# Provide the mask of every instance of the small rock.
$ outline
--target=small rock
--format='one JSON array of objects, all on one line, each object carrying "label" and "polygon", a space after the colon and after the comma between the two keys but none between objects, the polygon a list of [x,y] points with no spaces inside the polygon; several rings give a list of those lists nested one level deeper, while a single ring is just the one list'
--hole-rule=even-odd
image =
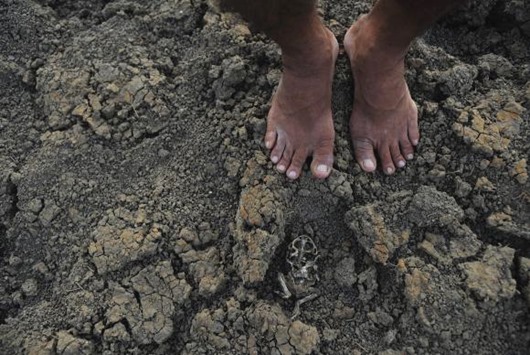
[{"label": "small rock", "polygon": [[359,300],[365,303],[369,301],[377,295],[379,286],[377,279],[377,270],[373,265],[359,274],[358,279],[357,285],[359,292],[359,297],[358,295]]},{"label": "small rock", "polygon": [[470,65],[466,64],[459,64],[441,74],[442,82],[440,87],[442,92],[448,96],[453,96],[462,97],[472,89],[474,81],[478,74],[478,71],[475,66]]},{"label": "small rock", "polygon": [[42,210],[39,215],[39,219],[42,224],[42,225],[46,227],[51,225],[51,223],[60,212],[62,210],[52,202],[48,200],[45,204],[44,208]]},{"label": "small rock", "polygon": [[307,325],[298,320],[293,322],[289,328],[289,342],[295,349],[297,354],[310,354],[317,349],[316,348],[320,341],[320,338],[317,330],[315,327]]},{"label": "small rock", "polygon": [[57,344],[56,346],[57,354],[66,355],[88,355],[94,353],[94,345],[90,341],[83,339],[77,338],[65,331],[61,331],[56,334],[57,340]]},{"label": "small rock", "polygon": [[351,186],[350,182],[347,181],[347,174],[337,171],[333,171],[327,180],[329,185],[330,189],[335,196],[346,199],[348,201],[353,201],[353,190]]},{"label": "small rock", "polygon": [[381,325],[387,327],[391,325],[392,324],[394,320],[392,316],[378,308],[375,312],[369,312],[367,315],[370,320],[376,324]]},{"label": "small rock", "polygon": [[220,258],[218,250],[214,247],[208,249],[203,251],[195,251],[193,250],[181,255],[183,263],[189,264],[189,271],[192,276],[199,287],[199,294],[202,296],[208,297],[220,291],[225,284],[226,278],[224,271],[220,264]]},{"label": "small rock", "polygon": [[192,246],[182,239],[178,239],[175,243],[175,245],[174,250],[177,255],[188,252],[188,251],[192,250]]},{"label": "small rock", "polygon": [[160,149],[158,152],[158,156],[161,158],[167,158],[165,157],[169,156],[170,152],[164,149]]},{"label": "small rock", "polygon": [[495,191],[495,187],[491,181],[486,177],[485,176],[477,179],[475,186],[475,189],[479,191],[490,192],[491,192]]},{"label": "small rock", "polygon": [[392,225],[392,216],[387,214],[381,203],[352,208],[352,209],[345,214],[345,221],[361,245],[376,263],[386,264],[397,248],[403,245],[408,241],[410,233],[409,229],[401,230],[396,230]]},{"label": "small rock", "polygon": [[114,103],[112,103],[107,105],[102,108],[101,113],[105,119],[109,120],[113,118],[116,113],[116,107]]},{"label": "small rock", "polygon": [[334,273],[334,278],[340,286],[347,287],[352,287],[357,281],[357,276],[355,272],[355,259],[352,257],[346,257],[339,262],[336,267]]},{"label": "small rock", "polygon": [[327,342],[331,342],[337,339],[338,335],[339,335],[340,331],[335,329],[325,328],[323,331],[323,340]]},{"label": "small rock", "polygon": [[479,164],[479,169],[482,170],[483,170],[487,169],[490,164],[490,161],[487,159],[482,159]]},{"label": "small rock", "polygon": [[456,177],[455,181],[456,185],[455,190],[455,195],[459,197],[466,197],[472,190],[472,186],[468,183],[464,181],[459,177]]},{"label": "small rock", "polygon": [[241,165],[241,161],[235,158],[229,157],[227,157],[224,164],[224,168],[225,168],[229,177],[235,177],[238,175]]},{"label": "small rock", "polygon": [[352,319],[355,315],[355,311],[353,308],[345,306],[340,306],[336,308],[335,307],[333,314],[333,318],[341,320],[348,319]]},{"label": "small rock", "polygon": [[226,100],[230,98],[236,91],[235,87],[244,82],[247,74],[245,64],[241,57],[235,55],[234,57],[226,59],[222,62],[223,73],[221,78],[217,79],[213,84],[213,88],[217,98],[221,100]]},{"label": "small rock", "polygon": [[387,332],[383,338],[384,341],[387,346],[392,344],[395,340],[398,332],[396,329],[392,329]]},{"label": "small rock", "polygon": [[43,208],[44,207],[42,199],[35,198],[37,199],[32,199],[27,205],[27,209],[32,212],[36,214],[38,214]]},{"label": "small rock", "polygon": [[413,198],[409,207],[409,217],[411,221],[422,227],[437,225],[442,225],[442,226],[455,221],[461,221],[464,217],[464,212],[453,197],[430,186],[421,186]]},{"label": "small rock", "polygon": [[49,273],[49,269],[45,263],[43,262],[37,262],[31,269],[43,275],[47,275]]},{"label": "small rock", "polygon": [[466,282],[467,287],[481,300],[489,300],[496,302],[503,298],[510,298],[516,293],[516,283],[511,274],[511,268],[514,258],[515,250],[508,247],[500,247],[488,246],[486,251],[481,261],[469,262],[460,265],[467,277]]},{"label": "small rock", "polygon": [[277,85],[278,85],[280,79],[282,74],[280,70],[276,69],[271,69],[266,75],[269,85],[273,87]]},{"label": "small rock", "polygon": [[243,37],[247,37],[251,36],[251,32],[249,28],[245,24],[239,23],[240,24],[236,24],[233,28],[234,33],[239,36]]},{"label": "small rock", "polygon": [[180,232],[178,237],[187,242],[192,243],[198,240],[198,236],[196,232],[192,229],[187,227],[184,227]]},{"label": "small rock", "polygon": [[514,166],[510,172],[510,175],[516,179],[520,184],[525,184],[528,180],[527,164],[527,160],[525,159],[520,159]]},{"label": "small rock", "polygon": [[105,341],[108,342],[114,342],[118,341],[123,342],[129,342],[130,340],[130,336],[125,327],[122,323],[118,323],[108,329],[104,330],[103,336]]},{"label": "small rock", "polygon": [[10,266],[16,267],[21,265],[22,264],[22,260],[21,258],[17,256],[11,255],[8,260]]},{"label": "small rock", "polygon": [[506,164],[505,163],[503,159],[499,157],[495,156],[491,161],[491,162],[489,166],[496,169],[500,169],[504,168]]},{"label": "small rock", "polygon": [[494,54],[490,53],[482,56],[478,59],[479,67],[482,71],[489,73],[494,79],[497,77],[509,77],[512,75],[514,67],[507,59],[499,55]]},{"label": "small rock", "polygon": [[21,289],[24,294],[25,295],[29,297],[37,296],[38,292],[38,281],[35,279],[31,278],[29,279],[28,279],[22,284]]}]

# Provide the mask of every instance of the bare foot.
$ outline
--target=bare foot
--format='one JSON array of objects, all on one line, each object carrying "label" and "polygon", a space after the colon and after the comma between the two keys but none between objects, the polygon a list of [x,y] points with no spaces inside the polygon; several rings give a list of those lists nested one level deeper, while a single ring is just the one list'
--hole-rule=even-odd
[{"label": "bare foot", "polygon": [[271,159],[281,173],[286,172],[288,178],[295,179],[299,177],[303,166],[308,156],[313,156],[311,171],[316,178],[326,178],[330,174],[333,163],[333,147],[335,134],[333,126],[331,107],[331,89],[335,63],[338,53],[338,45],[334,35],[323,26],[304,49],[291,54],[284,52],[282,56],[284,66],[282,78],[272,101],[272,105],[268,115],[267,132],[265,138],[266,147],[271,150]]},{"label": "bare foot", "polygon": [[344,42],[345,49],[350,59],[355,85],[353,109],[350,121],[350,130],[356,159],[364,171],[371,172],[375,170],[377,165],[376,151],[382,165],[383,171],[387,174],[393,174],[397,168],[405,167],[406,161],[413,158],[414,148],[418,143],[419,139],[418,118],[417,107],[412,99],[407,85],[404,78],[405,69],[404,64],[404,58],[407,48],[392,48],[378,40],[377,30],[378,26],[372,22],[368,15],[361,18],[350,28],[345,37]]}]

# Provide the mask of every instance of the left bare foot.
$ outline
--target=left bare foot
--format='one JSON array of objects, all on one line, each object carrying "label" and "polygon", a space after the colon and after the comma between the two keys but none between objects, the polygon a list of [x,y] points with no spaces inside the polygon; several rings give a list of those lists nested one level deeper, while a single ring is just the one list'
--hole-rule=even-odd
[{"label": "left bare foot", "polygon": [[313,156],[311,170],[314,177],[323,179],[329,176],[333,163],[333,147],[335,134],[333,126],[331,107],[331,89],[335,63],[338,53],[338,44],[333,34],[318,21],[314,21],[314,31],[302,48],[297,49],[294,55],[287,51],[283,51],[282,55],[284,67],[282,78],[272,101],[272,105],[268,115],[267,130],[265,138],[266,147],[271,150],[271,159],[280,173],[286,173],[287,177],[294,180],[300,176],[304,164],[308,156]]},{"label": "left bare foot", "polygon": [[364,171],[371,172],[377,168],[376,152],[379,157],[384,172],[389,175],[406,165],[406,161],[413,158],[414,148],[419,142],[418,114],[416,105],[412,99],[404,77],[404,58],[407,48],[396,50],[381,44],[377,39],[377,26],[369,15],[361,18],[349,29],[344,40],[344,46],[350,60],[355,83],[355,89],[353,109],[350,121],[350,130],[356,159]]}]

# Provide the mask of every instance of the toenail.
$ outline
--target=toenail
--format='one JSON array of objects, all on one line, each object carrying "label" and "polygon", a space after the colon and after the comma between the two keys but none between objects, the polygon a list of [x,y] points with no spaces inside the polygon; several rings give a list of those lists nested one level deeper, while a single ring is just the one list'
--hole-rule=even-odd
[{"label": "toenail", "polygon": [[281,172],[283,173],[286,169],[287,168],[283,165],[278,165],[277,169]]},{"label": "toenail", "polygon": [[400,161],[399,160],[398,165],[399,168],[403,168],[405,165],[405,161]]},{"label": "toenail", "polygon": [[329,167],[325,165],[322,164],[317,166],[317,171],[319,172],[323,172],[327,173],[329,171]]},{"label": "toenail", "polygon": [[393,170],[391,167],[388,167],[386,170],[387,174],[392,174]]},{"label": "toenail", "polygon": [[273,163],[277,163],[279,159],[277,156],[273,156],[272,155],[271,160]]},{"label": "toenail", "polygon": [[416,145],[420,142],[417,140],[413,140],[412,143],[414,145]]},{"label": "toenail", "polygon": [[365,169],[370,171],[376,168],[372,160],[370,159],[367,159],[363,160],[362,164]]},{"label": "toenail", "polygon": [[271,149],[272,147],[272,142],[270,141],[266,141],[265,146],[266,144],[266,148]]},{"label": "toenail", "polygon": [[408,154],[407,157],[408,161],[409,160],[413,159],[413,154]]},{"label": "toenail", "polygon": [[297,177],[297,173],[295,171],[291,171],[288,173],[288,177],[292,179],[295,179]]}]

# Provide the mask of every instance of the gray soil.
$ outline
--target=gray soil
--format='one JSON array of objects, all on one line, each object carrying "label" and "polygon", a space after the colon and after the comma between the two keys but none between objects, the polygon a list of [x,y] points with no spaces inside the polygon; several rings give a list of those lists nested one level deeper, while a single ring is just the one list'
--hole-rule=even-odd
[{"label": "gray soil", "polygon": [[[222,14],[206,0],[95,0],[0,0],[0,354],[527,354],[530,346],[530,195],[527,160],[530,152],[530,0],[477,1],[449,15],[414,43],[407,58],[407,81],[420,108],[422,140],[414,161],[393,177],[364,174],[354,162],[347,129],[354,88],[346,56],[340,54],[334,83],[333,106],[336,129],[336,162],[330,179],[316,182],[307,170],[298,182],[290,182],[273,170],[262,142],[269,100],[281,72],[277,45],[230,14]],[[301,306],[301,317],[290,320],[295,299],[283,300],[278,294],[277,272],[284,271],[287,244],[301,234],[311,235],[320,250],[318,298]],[[356,17],[370,10],[370,1],[321,1],[322,16],[340,40]]]}]

